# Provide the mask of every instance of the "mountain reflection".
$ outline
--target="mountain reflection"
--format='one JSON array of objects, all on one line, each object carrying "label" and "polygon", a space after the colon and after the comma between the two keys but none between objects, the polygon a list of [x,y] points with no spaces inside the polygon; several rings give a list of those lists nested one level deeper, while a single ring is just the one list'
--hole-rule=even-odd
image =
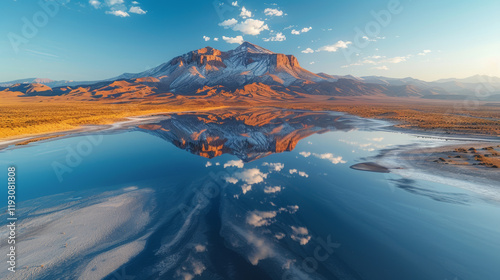
[{"label": "mountain reflection", "polygon": [[136,129],[152,134],[172,143],[182,149],[203,157],[212,158],[225,154],[235,155],[243,161],[248,162],[276,153],[280,153],[293,150],[299,141],[313,134],[322,133],[333,130],[350,130],[354,128],[350,120],[341,113],[302,111],[289,110],[270,108],[257,108],[253,109],[245,108],[233,108],[202,112],[189,112],[169,114],[169,119],[154,123],[141,125]]}]

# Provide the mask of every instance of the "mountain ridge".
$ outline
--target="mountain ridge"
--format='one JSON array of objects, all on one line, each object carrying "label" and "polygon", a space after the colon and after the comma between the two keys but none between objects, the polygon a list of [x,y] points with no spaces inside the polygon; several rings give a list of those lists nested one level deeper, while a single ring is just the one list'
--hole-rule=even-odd
[{"label": "mountain ridge", "polygon": [[[57,81],[33,78],[13,81],[18,83],[0,83],[0,92],[18,92],[22,96],[64,96],[68,98],[88,100],[111,99],[152,99],[161,97],[178,98],[185,97],[189,98],[202,97],[206,99],[211,97],[232,98],[268,98],[278,100],[306,97],[310,95],[409,97],[441,99],[462,98],[474,94],[479,84],[469,82],[484,81],[487,77],[478,75],[458,81],[445,79],[438,82],[427,82],[409,77],[401,79],[378,76],[357,77],[349,75],[343,76],[320,73],[316,74],[302,67],[295,56],[274,52],[249,42],[244,42],[233,50],[222,51],[209,46],[185,53],[155,67],[139,73],[125,73],[110,79],[92,82]],[[488,88],[493,94],[500,94],[500,83],[496,83],[496,77],[490,77],[491,83],[487,83]]]}]

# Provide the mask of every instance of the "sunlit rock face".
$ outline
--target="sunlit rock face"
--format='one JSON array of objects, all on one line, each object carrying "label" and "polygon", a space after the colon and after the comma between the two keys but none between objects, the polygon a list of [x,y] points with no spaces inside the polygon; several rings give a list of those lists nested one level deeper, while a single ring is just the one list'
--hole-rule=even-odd
[{"label": "sunlit rock face", "polygon": [[280,153],[293,150],[299,141],[311,135],[332,130],[348,130],[352,128],[347,119],[343,119],[341,114],[336,114],[316,112],[289,111],[274,109],[242,109],[220,110],[210,112],[186,113],[171,114],[169,119],[157,123],[139,126],[138,129],[152,134],[168,141],[180,148],[202,157],[213,158],[225,154],[232,154],[247,162],[275,153]]}]

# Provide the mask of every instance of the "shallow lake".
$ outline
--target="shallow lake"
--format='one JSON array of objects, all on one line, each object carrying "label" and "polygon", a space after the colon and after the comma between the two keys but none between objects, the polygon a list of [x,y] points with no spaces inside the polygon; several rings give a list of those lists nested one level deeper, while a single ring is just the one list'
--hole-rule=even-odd
[{"label": "shallow lake", "polygon": [[[74,136],[0,150],[1,180],[6,182],[7,166],[15,166],[17,171],[18,240],[20,248],[25,240],[36,239],[55,225],[55,221],[121,195],[130,193],[137,210],[113,228],[110,221],[121,214],[95,215],[89,223],[72,222],[68,227],[78,227],[74,236],[65,233],[66,246],[61,250],[70,250],[72,242],[93,232],[85,230],[92,224],[110,226],[94,246],[84,247],[52,262],[49,253],[43,270],[33,270],[38,279],[75,279],[81,274],[102,271],[95,259],[108,253],[139,240],[145,241],[128,258],[115,262],[115,271],[99,272],[108,279],[454,279],[498,279],[500,272],[500,204],[470,191],[433,182],[403,178],[392,173],[376,173],[350,169],[353,164],[370,161],[382,151],[395,148],[445,144],[444,140],[424,138],[384,130],[385,123],[337,113],[290,111],[271,109],[236,109],[216,112],[170,114],[160,121],[110,132]],[[19,271],[29,270],[38,265],[36,253],[25,248],[18,256]],[[40,241],[50,248],[54,240],[48,238]],[[44,227],[36,230],[32,224],[37,221]],[[153,194],[146,200],[140,190]],[[0,278],[11,277],[3,269]],[[3,225],[8,217],[4,213],[0,218]],[[7,191],[1,201],[6,205]]]}]

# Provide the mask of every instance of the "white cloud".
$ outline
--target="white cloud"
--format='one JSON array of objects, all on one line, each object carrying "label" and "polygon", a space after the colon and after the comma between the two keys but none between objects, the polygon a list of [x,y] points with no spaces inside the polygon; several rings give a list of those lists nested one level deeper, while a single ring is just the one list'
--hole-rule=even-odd
[{"label": "white cloud", "polygon": [[403,56],[399,56],[397,57],[389,58],[384,61],[385,62],[392,63],[396,63],[394,64],[398,63],[405,62],[407,59],[408,58]]},{"label": "white cloud", "polygon": [[260,211],[254,210],[248,214],[246,220],[247,224],[251,225],[255,227],[259,227],[269,225],[272,223],[272,219],[276,217],[277,213],[276,211]]},{"label": "white cloud", "polygon": [[224,27],[225,29],[226,27],[226,29],[231,27],[238,23],[238,21],[236,19],[232,18],[233,19],[229,19],[222,22],[217,25]]},{"label": "white cloud", "polygon": [[313,27],[307,27],[303,28],[301,30],[297,30],[293,29],[291,32],[291,34],[296,35],[300,35],[301,33],[305,33],[309,32],[312,28]]},{"label": "white cloud", "polygon": [[130,13],[141,14],[145,14],[148,12],[146,11],[145,11],[139,7],[137,6],[133,6],[135,7],[131,7],[129,10]]},{"label": "white cloud", "polygon": [[206,250],[206,246],[205,246],[201,244],[197,244],[196,246],[195,244],[195,251],[199,253],[201,252],[205,252]]},{"label": "white cloud", "polygon": [[308,178],[309,176],[306,172],[300,171],[298,173],[299,176]]},{"label": "white cloud", "polygon": [[372,69],[381,70],[389,70],[389,68],[388,67],[384,65],[384,66],[373,67]]},{"label": "white cloud", "polygon": [[91,5],[95,8],[97,9],[101,6],[101,2],[96,0],[90,0],[89,3]]},{"label": "white cloud", "polygon": [[296,169],[290,169],[289,172],[291,174],[295,174],[296,172],[299,176],[308,178],[309,176],[306,172],[300,171],[299,171]]},{"label": "white cloud", "polygon": [[245,34],[252,35],[256,35],[260,34],[263,30],[269,30],[268,26],[264,21],[252,19],[248,19],[243,22],[235,24],[232,28],[235,31],[239,31]]},{"label": "white cloud", "polygon": [[137,5],[140,3],[136,1],[132,1],[132,4]]},{"label": "white cloud", "polygon": [[252,189],[252,185],[244,184],[241,186],[243,194],[245,194]]},{"label": "white cloud", "polygon": [[244,7],[242,7],[240,15],[240,17],[245,18],[247,18],[252,17],[252,13],[249,11]]},{"label": "white cloud", "polygon": [[307,158],[308,157],[311,155],[311,152],[307,152],[304,151],[299,153],[301,156],[302,154],[302,156]]},{"label": "white cloud", "polygon": [[297,227],[291,226],[293,233],[290,237],[295,241],[299,242],[301,245],[305,245],[310,241],[311,237],[311,236],[307,235],[309,234],[307,228],[303,227]]},{"label": "white cloud", "polygon": [[264,188],[264,192],[269,194],[270,193],[276,193],[281,191],[281,186],[277,186],[271,187],[272,186],[267,186]]},{"label": "white cloud", "polygon": [[265,162],[261,165],[266,166],[268,166],[273,170],[277,172],[279,172],[284,168],[284,164],[282,163],[271,163]]},{"label": "white cloud", "polygon": [[254,169],[247,169],[241,172],[235,172],[234,177],[243,181],[250,185],[260,183],[264,181],[267,177],[267,174],[263,173],[258,169],[256,168],[252,168]]},{"label": "white cloud", "polygon": [[280,240],[284,238],[285,236],[285,234],[283,233],[277,233],[273,236],[277,239]]},{"label": "white cloud", "polygon": [[424,50],[420,53],[418,53],[418,55],[423,56],[424,56],[432,52],[431,50]]},{"label": "white cloud", "polygon": [[353,43],[349,41],[343,41],[341,40],[336,43],[331,45],[324,46],[317,50],[318,51],[336,52],[339,49],[345,49],[349,47],[347,46]]},{"label": "white cloud", "polygon": [[225,177],[224,180],[229,183],[234,184],[238,183],[239,180],[233,177]]},{"label": "white cloud", "polygon": [[210,41],[211,38],[206,36],[203,36],[203,39],[206,41]]},{"label": "white cloud", "polygon": [[310,31],[312,28],[313,27],[309,27],[307,28],[303,28],[301,31],[301,33],[305,33]]},{"label": "white cloud", "polygon": [[224,168],[231,167],[243,168],[244,166],[244,162],[241,160],[231,160],[229,161],[223,165]]},{"label": "white cloud", "polygon": [[230,37],[222,36],[222,39],[228,43],[233,44],[241,44],[245,41],[244,40],[242,36]]},{"label": "white cloud", "polygon": [[211,162],[207,162],[205,165],[205,167],[209,167],[213,165],[212,164]]},{"label": "white cloud", "polygon": [[308,48],[302,51],[300,52],[305,53],[314,53],[314,50],[310,48]]},{"label": "white cloud", "polygon": [[212,40],[216,41],[219,41],[219,38],[215,38]]},{"label": "white cloud", "polygon": [[310,66],[311,65],[315,64],[314,60],[313,62],[310,62]]},{"label": "white cloud", "polygon": [[385,138],[381,137],[376,138],[368,139],[370,140],[378,142],[380,142]]},{"label": "white cloud", "polygon": [[127,17],[131,16],[126,12],[121,10],[115,10],[113,11],[106,11],[106,14],[110,14],[121,17]]},{"label": "white cloud", "polygon": [[107,5],[111,6],[115,5],[124,4],[124,0],[106,0]]},{"label": "white cloud", "polygon": [[236,1],[235,1],[231,3],[231,5],[237,7],[238,6],[238,2]]},{"label": "white cloud", "polygon": [[284,41],[286,40],[286,36],[282,33],[280,32],[278,33],[273,37],[262,39],[267,42],[270,41]]},{"label": "white cloud", "polygon": [[343,160],[342,156],[338,156],[336,157],[331,153],[318,154],[314,153],[313,155],[318,158],[323,159],[325,159],[333,163],[334,164],[345,163],[347,162]]},{"label": "white cloud", "polygon": [[288,211],[290,214],[294,214],[295,213],[299,210],[299,206],[297,205],[290,205],[292,206],[287,206]]},{"label": "white cloud", "polygon": [[277,9],[271,8],[266,8],[264,11],[265,15],[270,16],[281,16],[283,15],[283,11]]}]

